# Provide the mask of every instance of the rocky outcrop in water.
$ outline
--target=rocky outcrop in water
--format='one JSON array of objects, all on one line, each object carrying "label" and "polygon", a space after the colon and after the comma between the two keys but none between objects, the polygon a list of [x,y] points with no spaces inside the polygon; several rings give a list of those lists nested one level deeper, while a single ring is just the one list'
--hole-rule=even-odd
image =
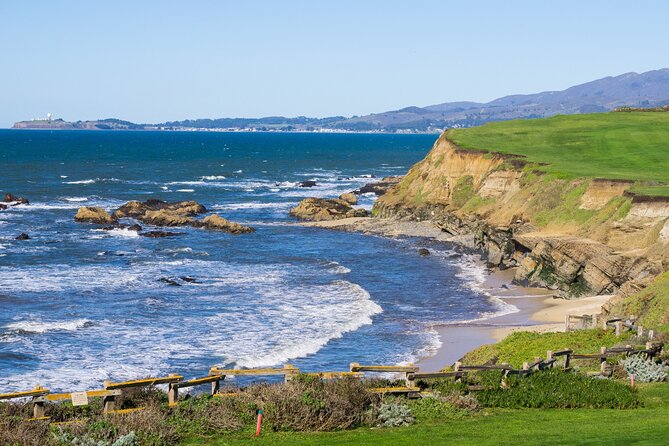
[{"label": "rocky outcrop in water", "polygon": [[163,214],[151,214],[153,219],[158,215],[172,214],[182,216],[195,216],[201,214],[206,213],[207,209],[202,205],[195,201],[191,201],[173,202],[171,203],[156,199],[150,199],[144,202],[131,201],[118,208],[113,214],[117,218],[129,217],[141,220],[149,212],[163,211]]},{"label": "rocky outcrop in water", "polygon": [[290,210],[289,214],[296,218],[307,221],[321,221],[334,220],[352,217],[364,217],[368,216],[368,212],[363,209],[356,209],[344,200],[336,199],[306,198],[295,207]]},{"label": "rocky outcrop in water", "polygon": [[14,196],[13,194],[9,193],[5,193],[3,197],[3,202],[8,204],[1,204],[0,209],[6,209],[9,207],[7,206],[25,205],[29,204],[29,200],[27,198]]},{"label": "rocky outcrop in water", "polygon": [[31,238],[28,234],[24,233],[20,233],[15,239],[20,241],[27,240],[31,239]]},{"label": "rocky outcrop in water", "polygon": [[99,207],[80,207],[75,215],[74,220],[78,222],[83,222],[101,224],[109,224],[116,223],[117,219],[111,215],[105,210]]},{"label": "rocky outcrop in water", "polygon": [[[93,207],[81,207],[75,217],[76,221],[111,225],[104,228],[108,230],[117,229],[126,229],[139,232],[143,230],[140,225],[134,224],[130,226],[118,223],[119,218],[133,218],[149,225],[165,227],[179,227],[188,226],[223,231],[234,234],[240,234],[254,232],[253,228],[229,221],[215,214],[200,220],[195,219],[194,216],[207,212],[206,208],[196,201],[168,202],[155,199],[151,199],[144,202],[131,201],[123,205],[111,214],[101,208]],[[164,231],[149,231],[140,233],[141,236],[152,238],[173,237],[184,233]]]},{"label": "rocky outcrop in water", "polygon": [[348,193],[344,193],[339,196],[339,199],[344,201],[350,205],[357,205],[358,201],[357,197],[354,193],[350,192]]},{"label": "rocky outcrop in water", "polygon": [[354,191],[353,190],[353,194],[359,195],[367,193],[373,193],[378,196],[382,196],[390,189],[398,184],[402,180],[403,176],[387,176],[376,182],[369,183]]},{"label": "rocky outcrop in water", "polygon": [[204,218],[201,222],[202,226],[208,229],[219,230],[233,234],[240,234],[251,233],[255,231],[255,229],[247,226],[242,225],[237,223],[231,222],[224,218],[216,214],[214,214]]}]

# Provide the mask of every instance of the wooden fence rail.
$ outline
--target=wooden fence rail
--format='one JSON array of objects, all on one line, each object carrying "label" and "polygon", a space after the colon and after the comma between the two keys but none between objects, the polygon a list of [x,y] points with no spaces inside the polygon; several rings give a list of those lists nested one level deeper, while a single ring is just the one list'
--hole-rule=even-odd
[{"label": "wooden fence rail", "polygon": [[[419,367],[412,365],[361,365],[357,363],[351,363],[348,372],[335,372],[305,373],[304,375],[326,379],[363,378],[368,373],[391,373],[398,374],[404,378],[405,386],[370,388],[371,392],[386,394],[405,394],[411,397],[419,397],[421,390],[416,384],[416,380],[424,380],[446,378],[461,379],[471,373],[493,370],[502,371],[504,376],[515,375],[522,377],[543,370],[555,367],[559,358],[564,357],[563,370],[571,370],[573,360],[594,360],[600,362],[600,371],[595,374],[609,376],[612,371],[607,362],[608,358],[624,355],[648,354],[651,358],[662,352],[663,344],[654,344],[649,341],[644,348],[637,349],[631,346],[607,348],[602,346],[598,354],[579,354],[568,348],[557,351],[547,351],[546,358],[537,357],[530,361],[524,363],[521,369],[516,369],[506,363],[491,365],[466,365],[456,362],[452,371],[429,372],[420,372]],[[76,406],[87,405],[90,398],[102,398],[104,414],[125,413],[142,408],[118,410],[116,406],[117,398],[121,396],[126,389],[164,384],[168,384],[168,402],[171,407],[178,403],[178,389],[211,384],[211,394],[215,396],[234,396],[234,394],[220,393],[220,383],[228,376],[260,376],[283,375],[286,382],[301,373],[297,367],[287,364],[280,368],[234,369],[211,368],[209,375],[185,381],[183,376],[174,374],[162,377],[156,377],[120,382],[105,381],[103,389],[68,393],[51,393],[48,389],[39,386],[27,391],[0,394],[0,400],[9,400],[30,398],[33,405],[33,419],[48,419],[45,415],[45,404],[50,402],[69,401]],[[470,391],[485,390],[483,386],[469,386]]]}]

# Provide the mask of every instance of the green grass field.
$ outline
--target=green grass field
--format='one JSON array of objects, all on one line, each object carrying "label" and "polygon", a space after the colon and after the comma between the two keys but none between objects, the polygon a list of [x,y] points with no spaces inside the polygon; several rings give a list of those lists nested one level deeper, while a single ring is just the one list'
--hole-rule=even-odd
[{"label": "green grass field", "polygon": [[608,409],[521,409],[514,410],[487,409],[477,416],[454,420],[432,421],[401,428],[359,429],[344,432],[310,433],[264,432],[260,438],[253,438],[251,430],[238,434],[213,438],[194,437],[181,444],[190,446],[259,445],[395,445],[419,445],[423,446],[451,444],[464,445],[509,445],[535,443],[542,444],[579,445],[652,445],[669,444],[669,385],[665,383],[640,386],[640,396],[644,406],[639,409],[618,410]]},{"label": "green grass field", "polygon": [[595,177],[643,181],[651,184],[640,185],[646,193],[669,194],[669,186],[660,189],[648,188],[655,182],[669,183],[669,113],[607,113],[560,116],[545,119],[521,120],[491,123],[467,129],[452,129],[447,132],[448,137],[463,148],[474,149],[526,156],[528,161],[539,163],[549,163],[542,170],[562,175],[577,177]]}]

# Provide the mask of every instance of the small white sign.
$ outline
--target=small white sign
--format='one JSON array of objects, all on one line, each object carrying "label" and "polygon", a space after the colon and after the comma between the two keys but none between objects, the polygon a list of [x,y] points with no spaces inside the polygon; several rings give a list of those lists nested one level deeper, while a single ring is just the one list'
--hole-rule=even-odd
[{"label": "small white sign", "polygon": [[71,393],[71,399],[73,406],[84,406],[88,405],[88,397],[86,392],[75,392]]}]

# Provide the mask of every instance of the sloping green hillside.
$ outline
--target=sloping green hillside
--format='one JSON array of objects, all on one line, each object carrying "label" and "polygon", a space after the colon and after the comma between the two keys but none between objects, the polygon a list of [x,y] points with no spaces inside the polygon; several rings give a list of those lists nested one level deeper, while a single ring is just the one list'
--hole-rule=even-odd
[{"label": "sloping green hillside", "polygon": [[525,156],[528,162],[549,163],[540,169],[570,177],[593,177],[634,180],[646,182],[637,186],[642,193],[668,195],[668,187],[655,189],[656,183],[669,183],[669,113],[607,113],[561,116],[544,119],[507,121],[487,124],[479,127],[448,130],[447,137],[463,148],[521,155]]}]

